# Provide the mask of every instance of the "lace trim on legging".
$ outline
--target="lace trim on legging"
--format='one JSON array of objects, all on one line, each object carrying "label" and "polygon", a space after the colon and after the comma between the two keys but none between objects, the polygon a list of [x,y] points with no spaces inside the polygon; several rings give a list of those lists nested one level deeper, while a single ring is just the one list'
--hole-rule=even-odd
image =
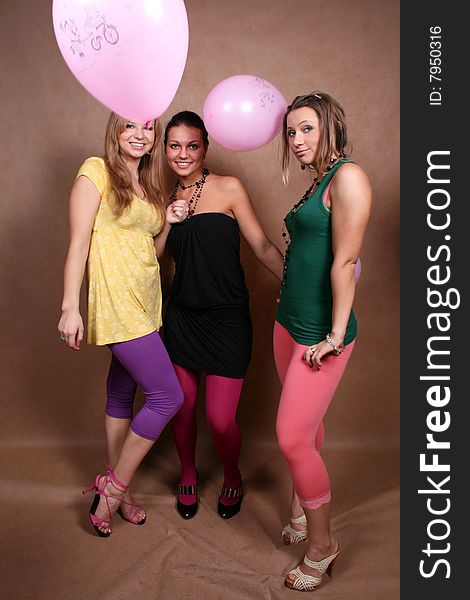
[{"label": "lace trim on legging", "polygon": [[301,506],[308,509],[317,509],[324,504],[331,502],[331,495],[330,490],[324,494],[316,498],[310,499],[301,499],[299,498]]}]

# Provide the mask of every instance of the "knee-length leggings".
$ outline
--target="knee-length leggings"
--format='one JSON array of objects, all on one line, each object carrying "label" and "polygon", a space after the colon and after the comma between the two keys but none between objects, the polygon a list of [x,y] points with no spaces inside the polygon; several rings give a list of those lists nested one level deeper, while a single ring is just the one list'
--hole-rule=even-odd
[{"label": "knee-length leggings", "polygon": [[139,436],[153,441],[157,439],[165,426],[172,418],[183,404],[183,393],[174,369],[158,332],[155,331],[148,335],[128,341],[109,344],[112,354],[107,383],[107,395],[106,414],[114,418],[132,419],[133,411],[133,406],[137,385],[139,385],[145,398],[145,403],[133,419],[130,426],[133,432]]},{"label": "knee-length leggings", "polygon": [[276,321],[273,339],[276,368],[282,385],[282,391],[277,415],[276,430],[280,449],[287,463],[293,484],[303,508],[315,509],[330,501],[331,497],[328,473],[319,452],[323,443],[324,433],[322,421],[350,357],[354,345],[354,341],[347,345],[343,353],[338,356],[329,354],[323,358],[321,370],[309,367],[302,359],[306,346],[296,342],[282,325]]}]

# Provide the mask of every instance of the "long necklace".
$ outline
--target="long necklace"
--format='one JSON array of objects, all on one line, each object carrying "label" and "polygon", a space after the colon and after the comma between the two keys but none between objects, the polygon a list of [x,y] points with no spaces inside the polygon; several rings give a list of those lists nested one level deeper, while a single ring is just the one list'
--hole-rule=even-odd
[{"label": "long necklace", "polygon": [[178,177],[173,192],[171,195],[171,200],[174,201],[176,200],[176,195],[179,188],[184,190],[192,187],[196,187],[191,197],[188,202],[188,215],[186,219],[187,220],[193,215],[196,209],[199,200],[201,196],[206,179],[209,174],[209,170],[206,168],[204,168],[200,179],[192,184],[185,186]]},{"label": "long necklace", "polygon": [[[306,203],[309,198],[311,197],[322,181],[323,177],[316,176],[312,182],[298,202],[294,204],[283,222],[282,236],[286,244],[286,250],[284,256],[283,279],[281,283],[281,287],[286,287],[286,283],[287,267],[289,259],[289,252],[290,244],[292,240],[290,232],[287,229],[286,222],[287,216],[296,214],[302,205]],[[344,158],[344,156],[337,157],[331,157],[329,166],[326,169],[327,174],[331,170],[337,161]]]}]

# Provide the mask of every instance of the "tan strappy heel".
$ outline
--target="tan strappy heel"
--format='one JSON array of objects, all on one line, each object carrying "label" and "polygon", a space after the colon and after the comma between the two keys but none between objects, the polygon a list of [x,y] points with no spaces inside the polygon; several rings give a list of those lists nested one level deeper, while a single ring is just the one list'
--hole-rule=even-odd
[{"label": "tan strappy heel", "polygon": [[[284,544],[288,545],[291,544],[295,544],[303,542],[307,539],[307,530],[297,530],[291,527],[291,523],[298,524],[307,525],[307,520],[305,515],[295,518],[291,518],[289,523],[283,528],[281,533]],[[289,541],[286,541],[284,536],[288,534],[289,536]]]},{"label": "tan strappy heel", "polygon": [[287,578],[285,580],[285,585],[290,588],[301,591],[313,591],[317,589],[322,582],[324,573],[327,573],[330,577],[331,575],[334,563],[339,553],[339,546],[337,551],[333,554],[319,561],[312,561],[305,555],[303,562],[305,565],[313,569],[320,571],[321,575],[320,577],[306,574],[300,570],[300,565],[296,568],[290,571],[287,575],[293,575],[297,578],[293,582]]}]

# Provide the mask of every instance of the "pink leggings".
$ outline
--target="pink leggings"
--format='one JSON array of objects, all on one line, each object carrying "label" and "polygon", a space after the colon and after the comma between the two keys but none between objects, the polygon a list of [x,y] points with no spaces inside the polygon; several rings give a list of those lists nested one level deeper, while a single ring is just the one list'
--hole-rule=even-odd
[{"label": "pink leggings", "polygon": [[321,370],[309,367],[302,359],[306,346],[296,342],[282,325],[275,321],[273,341],[276,367],[282,386],[282,392],[278,409],[276,427],[279,446],[288,466],[293,483],[301,504],[304,508],[315,509],[331,500],[329,477],[319,451],[323,443],[324,433],[322,421],[345,369],[354,346],[354,341],[347,345],[343,353],[338,356],[330,354],[323,358]]},{"label": "pink leggings", "polygon": [[[240,475],[238,467],[241,444],[241,435],[236,419],[236,413],[244,379],[235,379],[213,375],[206,375],[206,414],[208,425],[216,447],[217,452],[224,466],[225,485],[231,489],[240,486]],[[197,431],[196,416],[196,404],[200,373],[173,364],[184,394],[184,403],[171,422],[172,431],[182,467],[182,475],[181,482],[187,485],[192,485],[196,483],[196,475],[195,458]]]}]

